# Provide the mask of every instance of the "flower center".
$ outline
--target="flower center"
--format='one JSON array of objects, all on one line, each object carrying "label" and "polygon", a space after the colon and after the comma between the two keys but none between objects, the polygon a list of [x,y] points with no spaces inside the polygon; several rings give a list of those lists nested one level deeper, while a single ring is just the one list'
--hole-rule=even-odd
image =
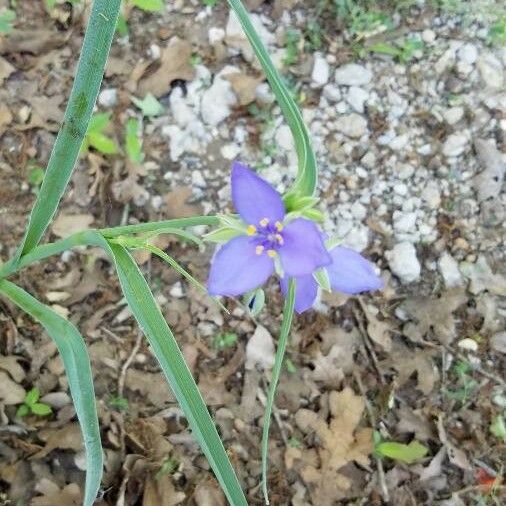
[{"label": "flower center", "polygon": [[268,218],[264,218],[259,221],[259,227],[251,224],[247,227],[247,234],[252,237],[256,245],[256,254],[259,255],[265,253],[273,259],[277,254],[277,250],[284,244],[284,239],[282,234],[283,226],[282,222],[276,221],[273,225]]}]

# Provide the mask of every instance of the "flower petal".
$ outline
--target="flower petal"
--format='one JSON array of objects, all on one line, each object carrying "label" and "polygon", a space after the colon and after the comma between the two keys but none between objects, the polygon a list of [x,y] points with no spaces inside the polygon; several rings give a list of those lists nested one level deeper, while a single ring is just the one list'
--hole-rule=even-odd
[{"label": "flower petal", "polygon": [[332,289],[338,291],[348,294],[355,294],[366,291],[373,290],[377,290],[383,288],[383,281],[375,272],[372,264],[361,255],[354,250],[344,247],[339,246],[329,251],[332,258],[332,264],[326,267],[329,276]]},{"label": "flower petal", "polygon": [[232,168],[231,184],[232,188],[232,197],[235,208],[245,223],[257,226],[266,217],[272,224],[277,221],[282,222],[285,215],[285,209],[284,204],[280,195],[269,183],[262,178],[258,176],[246,166],[238,162],[234,162]]},{"label": "flower petal", "polygon": [[[312,274],[302,276],[295,278],[296,282],[295,301],[295,311],[299,314],[311,308],[313,305],[317,295],[318,290],[318,286]],[[288,290],[288,277],[286,276],[280,280],[281,291],[285,297]]]},{"label": "flower petal", "polygon": [[282,232],[284,243],[278,250],[284,272],[290,277],[296,277],[310,274],[319,268],[330,264],[332,260],[326,249],[320,233],[315,223],[309,220],[302,218],[297,218],[286,226]]},{"label": "flower petal", "polygon": [[217,251],[212,261],[208,281],[208,290],[211,295],[218,295],[235,296],[240,295],[263,284],[274,271],[274,261],[265,254],[257,255],[255,251],[256,245],[254,239],[246,236],[240,236],[229,241]]}]

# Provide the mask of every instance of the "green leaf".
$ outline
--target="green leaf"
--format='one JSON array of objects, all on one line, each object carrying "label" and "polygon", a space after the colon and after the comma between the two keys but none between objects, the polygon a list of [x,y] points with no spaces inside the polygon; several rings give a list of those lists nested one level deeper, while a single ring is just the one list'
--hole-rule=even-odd
[{"label": "green leaf", "polygon": [[215,336],[213,340],[213,346],[217,349],[231,348],[237,345],[238,338],[237,334],[229,332],[221,333]]},{"label": "green leaf", "polygon": [[317,282],[320,287],[324,290],[330,292],[332,291],[329,276],[327,270],[324,268],[314,272],[313,275],[314,278]]},{"label": "green leaf", "polygon": [[38,187],[42,183],[44,176],[44,169],[39,167],[35,167],[30,170],[30,171],[28,175],[28,181],[30,185]]},{"label": "green leaf", "polygon": [[493,435],[499,439],[501,439],[506,442],[506,427],[504,419],[502,415],[497,415],[490,426],[490,431]]},{"label": "green leaf", "polygon": [[117,20],[116,31],[117,34],[121,37],[127,37],[129,34],[129,32],[127,20],[124,15],[120,13]]},{"label": "green leaf", "polygon": [[87,133],[94,132],[102,132],[106,128],[107,128],[110,123],[111,119],[111,112],[103,112],[101,113],[96,113],[92,116],[89,124]]},{"label": "green leaf", "polygon": [[25,397],[24,403],[28,406],[30,407],[34,405],[38,401],[40,396],[40,391],[35,387],[28,391]]},{"label": "green leaf", "polygon": [[12,32],[12,23],[16,18],[16,14],[14,10],[8,9],[3,9],[0,13],[0,33],[4,33],[6,34]]},{"label": "green leaf", "polygon": [[247,506],[247,502],[210,415],[174,337],[154,299],[148,285],[135,262],[127,250],[116,244],[110,244],[109,251],[113,258],[123,292],[133,314],[143,330],[175,396],[186,415],[189,424],[229,501],[234,506]]},{"label": "green leaf", "polygon": [[141,100],[133,96],[131,98],[132,102],[142,111],[143,116],[152,117],[161,115],[164,111],[163,105],[157,100],[155,96],[149,93]]},{"label": "green leaf", "polygon": [[163,10],[164,6],[164,0],[131,0],[131,3],[135,6],[145,11],[152,12],[157,12]]},{"label": "green leaf", "polygon": [[52,410],[50,406],[43,403],[36,403],[31,406],[30,407],[32,413],[38,416],[47,416],[51,414]]},{"label": "green leaf", "polygon": [[16,260],[37,246],[54,215],[68,183],[82,146],[100,87],[107,58],[114,33],[121,0],[95,0],[93,5],[84,39],[75,79],[63,121],[50,157],[44,179],[31,213],[25,234],[16,256]]},{"label": "green leaf", "polygon": [[30,408],[25,404],[23,404],[19,406],[16,412],[16,416],[21,418],[26,416],[29,414],[30,410]]},{"label": "green leaf", "polygon": [[142,150],[142,142],[139,136],[139,132],[140,128],[139,121],[135,118],[129,118],[126,125],[125,147],[126,153],[128,157],[132,163],[138,164],[142,163],[144,156]]},{"label": "green leaf", "polygon": [[299,163],[297,178],[289,193],[310,196],[314,194],[317,183],[317,172],[316,159],[312,147],[309,135],[301,114],[291,94],[280,76],[253,25],[245,8],[240,0],[227,0],[235,12],[251,45],[262,67],[293,136]]},{"label": "green leaf", "polygon": [[93,132],[95,131],[87,133],[87,139],[90,145],[98,151],[104,154],[118,154],[118,148],[114,140],[99,132]]},{"label": "green leaf", "polygon": [[375,448],[376,453],[382,456],[388,457],[392,459],[401,461],[407,464],[410,464],[424,457],[428,453],[428,449],[416,440],[412,440],[408,445],[396,442],[383,442],[378,444]]},{"label": "green leaf", "polygon": [[70,391],[72,397],[83,435],[86,454],[86,465],[87,471],[85,489],[84,506],[92,506],[99,490],[103,467],[103,458],[90,362],[84,340],[74,325],[16,285],[6,280],[0,280],[0,292],[41,324],[55,343],[61,356],[68,379]]},{"label": "green leaf", "polygon": [[267,476],[268,465],[269,435],[270,424],[275,395],[281,372],[294,313],[296,282],[292,277],[289,282],[288,291],[286,296],[280,333],[271,380],[264,413],[261,448],[262,458],[262,487],[265,503],[269,504]]}]

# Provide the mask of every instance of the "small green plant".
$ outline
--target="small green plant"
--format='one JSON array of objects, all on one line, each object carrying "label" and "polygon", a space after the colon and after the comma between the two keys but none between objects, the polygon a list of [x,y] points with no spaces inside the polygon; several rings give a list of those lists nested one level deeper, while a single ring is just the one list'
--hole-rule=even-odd
[{"label": "small green plant", "polygon": [[497,415],[493,420],[490,426],[490,431],[496,438],[500,439],[504,442],[506,442],[506,426],[505,421],[503,415]]},{"label": "small green plant", "polygon": [[202,0],[202,2],[205,6],[212,7],[216,6],[219,1],[220,0]]},{"label": "small green plant", "polygon": [[130,0],[130,3],[134,6],[142,10],[149,12],[158,12],[164,9],[165,4],[164,0]]},{"label": "small green plant", "polygon": [[407,64],[414,58],[417,51],[420,51],[424,48],[423,43],[420,39],[412,38],[408,38],[395,44],[381,43],[377,43],[367,47],[366,50],[375,53],[391,56],[401,63]]},{"label": "small green plant", "polygon": [[140,128],[139,121],[135,118],[129,118],[126,125],[125,134],[125,150],[128,158],[131,162],[135,164],[139,164],[143,162],[144,156],[142,149],[142,140],[140,136]]},{"label": "small green plant", "polygon": [[29,161],[27,168],[27,180],[30,185],[32,189],[33,193],[38,194],[37,193],[42,182],[44,177],[44,169],[37,164],[33,161]]},{"label": "small green plant", "polygon": [[288,67],[292,65],[297,62],[299,58],[300,48],[299,44],[301,39],[301,32],[297,29],[290,27],[286,29],[284,40],[285,42],[285,54],[283,60],[283,65]]},{"label": "small green plant", "polygon": [[472,377],[470,373],[472,369],[469,363],[465,361],[458,361],[452,369],[457,377],[456,386],[458,387],[452,390],[448,389],[442,390],[448,398],[456,401],[463,405],[468,401],[470,397],[477,388],[479,383]]},{"label": "small green plant", "polygon": [[13,27],[12,24],[16,18],[16,14],[14,10],[8,9],[2,9],[0,12],[0,34],[7,34],[11,32]]},{"label": "small green plant", "polygon": [[403,462],[407,464],[411,464],[424,457],[428,452],[428,448],[427,448],[416,440],[411,441],[409,444],[400,443],[392,441],[383,441],[379,432],[375,432],[373,438],[375,443],[374,452],[378,457],[387,457],[391,459]]},{"label": "small green plant", "polygon": [[35,387],[28,391],[22,404],[18,408],[16,414],[19,417],[24,417],[30,414],[38,416],[47,416],[51,414],[52,410],[50,406],[44,403],[38,402],[40,397],[40,391]]},{"label": "small green plant", "polygon": [[223,349],[231,348],[236,346],[238,339],[237,334],[229,332],[224,332],[226,333],[221,333],[215,336],[213,340],[213,347],[218,350]]},{"label": "small green plant", "polygon": [[111,396],[107,401],[107,406],[111,409],[119,412],[123,412],[128,410],[129,408],[129,404],[127,399],[123,397],[119,396]]},{"label": "small green plant", "polygon": [[91,147],[103,154],[117,154],[119,151],[117,144],[113,139],[107,136],[104,132],[110,125],[111,119],[111,112],[105,112],[103,113],[97,113],[92,116],[82,147],[82,151],[85,152]]},{"label": "small green plant", "polygon": [[167,457],[162,463],[159,469],[155,475],[156,479],[160,479],[161,477],[174,474],[177,469],[178,469],[179,465],[178,461],[172,457]]},{"label": "small green plant", "polygon": [[501,46],[506,45],[506,13],[497,20],[489,27],[488,34],[488,40],[489,44]]},{"label": "small green plant", "polygon": [[164,111],[163,105],[159,102],[155,96],[149,93],[142,99],[132,96],[131,98],[132,102],[136,105],[144,116],[149,117],[153,117],[161,115]]}]

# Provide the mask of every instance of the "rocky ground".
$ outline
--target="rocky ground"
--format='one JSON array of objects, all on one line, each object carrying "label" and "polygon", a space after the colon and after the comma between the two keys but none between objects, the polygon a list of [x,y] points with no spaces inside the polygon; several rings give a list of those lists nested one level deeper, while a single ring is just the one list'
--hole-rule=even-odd
[{"label": "rocky ground", "polygon": [[[297,318],[280,387],[271,439],[271,501],[277,505],[391,504],[422,505],[502,504],[505,430],[504,360],[506,303],[504,156],[506,121],[504,10],[492,1],[316,2],[250,0],[255,26],[297,98],[313,140],[320,170],[320,193],[325,229],[373,261],[386,282],[383,292],[356,298],[323,294],[313,311]],[[297,162],[289,132],[250,47],[225,2],[174,1],[161,13],[145,13],[126,2],[129,34],[116,37],[97,109],[111,114],[103,134],[119,148],[107,155],[104,143],[84,151],[51,233],[54,240],[78,229],[231,210],[228,178],[232,159],[248,162],[282,191],[294,177]],[[88,342],[93,362],[106,462],[102,505],[221,505],[225,502],[120,294],[110,266],[101,251],[71,252],[22,272],[16,280],[77,324]],[[259,488],[261,419],[280,319],[281,299],[274,283],[267,291],[268,306],[256,319],[247,315],[239,302],[226,301],[232,316],[224,316],[214,304],[147,253],[137,255],[212,410],[251,504],[263,504]],[[12,32],[0,36],[0,218],[0,257],[5,262],[18,243],[65,107],[87,11],[83,2],[45,9],[42,2],[19,0]],[[36,324],[4,300],[0,310],[0,504],[78,505],[84,476],[82,445],[62,367],[54,346]],[[200,279],[205,280],[211,251],[198,252],[164,237],[158,242]],[[421,444],[427,451],[412,462],[382,454],[372,443],[372,432],[377,440]],[[143,145],[142,163],[125,154],[125,127],[129,118],[138,118]],[[33,386],[53,411],[49,416],[15,415]]]}]

